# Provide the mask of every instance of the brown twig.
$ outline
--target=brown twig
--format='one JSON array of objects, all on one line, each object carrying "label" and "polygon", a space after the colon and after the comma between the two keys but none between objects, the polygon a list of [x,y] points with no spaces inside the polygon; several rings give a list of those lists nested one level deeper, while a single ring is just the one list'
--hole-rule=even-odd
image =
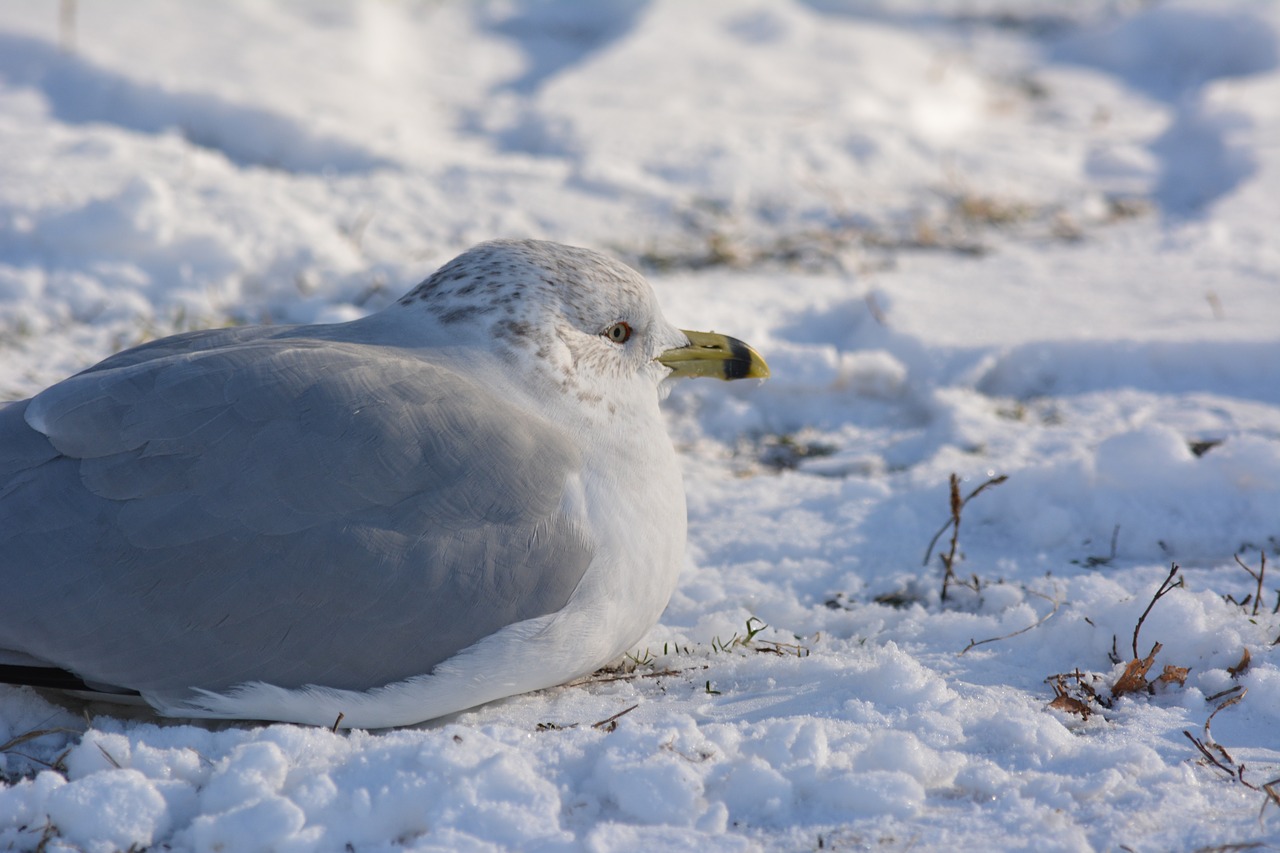
[{"label": "brown twig", "polygon": [[1261,786],[1267,797],[1263,802],[1259,815],[1260,821],[1268,803],[1274,803],[1280,808],[1280,777],[1265,783]]},{"label": "brown twig", "polygon": [[1008,475],[1001,475],[987,480],[961,499],[959,489],[959,476],[953,472],[949,479],[950,517],[932,538],[927,548],[922,564],[927,566],[937,541],[946,531],[949,526],[953,530],[948,554],[941,556],[945,569],[941,595],[941,599],[945,602],[950,584],[957,581],[954,570],[962,510],[965,505],[988,487],[1001,484],[1008,479]]},{"label": "brown twig", "polygon": [[1210,743],[1215,743],[1212,737],[1211,730],[1211,724],[1214,717],[1221,711],[1226,708],[1236,704],[1243,700],[1248,692],[1247,687],[1235,695],[1221,703],[1209,716],[1204,724],[1205,740]]},{"label": "brown twig", "polygon": [[1241,560],[1239,555],[1234,555],[1234,559],[1249,575],[1255,579],[1257,585],[1253,600],[1252,616],[1257,616],[1263,593],[1263,588],[1266,565],[1266,557],[1265,550],[1260,550],[1260,570],[1256,572]]},{"label": "brown twig", "polygon": [[1267,786],[1280,782],[1280,778],[1260,787],[1244,779],[1245,765],[1237,762],[1225,748],[1214,740],[1211,731],[1211,722],[1218,712],[1240,702],[1247,693],[1247,689],[1223,702],[1209,715],[1204,725],[1204,739],[1200,740],[1184,729],[1184,735],[1193,743],[1204,758],[1211,764],[1226,773],[1239,783],[1252,790],[1266,792],[1268,796],[1274,798],[1275,794]]},{"label": "brown twig", "polygon": [[[620,681],[628,681],[643,678],[651,678],[681,675],[685,670],[664,669],[659,671],[641,672],[636,671],[599,677],[589,676],[570,682],[567,686],[574,686],[586,684],[605,683]],[[708,668],[703,665],[703,669]]]},{"label": "brown twig", "polygon": [[943,559],[945,570],[941,593],[941,600],[945,602],[947,597],[948,583],[955,579],[954,566],[958,540],[963,502],[960,498],[958,483],[958,476],[953,472],[950,476],[950,507],[952,532],[948,554]]},{"label": "brown twig", "polygon": [[102,755],[115,769],[120,769],[123,767],[118,760],[104,747],[100,744],[95,744]]},{"label": "brown twig", "polygon": [[1237,685],[1210,696],[1206,698],[1206,702],[1213,702],[1220,698],[1245,689],[1242,685]]},{"label": "brown twig", "polygon": [[639,707],[637,703],[605,719],[592,724],[592,728],[598,729],[602,729],[607,732],[611,732],[617,729],[617,720]]},{"label": "brown twig", "polygon": [[756,645],[752,647],[753,651],[760,653],[766,653],[784,656],[806,657],[810,654],[810,650],[798,643],[790,643],[765,640],[763,641],[756,641]]},{"label": "brown twig", "polygon": [[1155,593],[1147,607],[1137,621],[1134,631],[1132,642],[1133,659],[1138,659],[1138,640],[1140,631],[1144,621],[1158,600],[1177,586],[1181,586],[1181,580],[1176,584],[1172,582],[1179,569],[1177,564],[1173,563],[1168,574]]},{"label": "brown twig", "polygon": [[1044,616],[1032,624],[1018,630],[1002,636],[994,637],[978,641],[971,640],[965,648],[959,652],[957,656],[962,656],[974,647],[985,644],[1008,639],[1030,631],[1044,624],[1050,618],[1057,613],[1063,601],[1051,598],[1027,588],[1026,592],[1040,597],[1053,603],[1053,608]]},{"label": "brown twig", "polygon": [[1223,771],[1234,778],[1236,778],[1236,773],[1231,769],[1225,766],[1206,748],[1205,744],[1185,729],[1183,733],[1196,747],[1203,757],[1214,766]]},{"label": "brown twig", "polygon": [[0,752],[6,752],[17,746],[29,741],[51,734],[62,733],[77,735],[83,734],[76,730],[60,727],[55,727],[51,728],[33,730],[17,736],[8,741],[0,746]]}]

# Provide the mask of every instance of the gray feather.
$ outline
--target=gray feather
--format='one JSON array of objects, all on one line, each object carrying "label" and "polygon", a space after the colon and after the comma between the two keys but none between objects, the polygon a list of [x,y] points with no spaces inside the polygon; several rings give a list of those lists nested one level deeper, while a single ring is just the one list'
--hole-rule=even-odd
[{"label": "gray feather", "polygon": [[560,433],[477,384],[438,364],[393,349],[309,338],[289,328],[251,328],[192,333],[128,350],[27,400],[0,407],[0,573],[4,586],[0,647],[56,664],[89,681],[140,690],[222,689],[254,679],[290,688],[315,683],[360,691],[418,674],[505,625],[557,611],[565,604],[591,559],[595,547],[580,522],[559,510],[565,485],[581,464],[576,450]]}]

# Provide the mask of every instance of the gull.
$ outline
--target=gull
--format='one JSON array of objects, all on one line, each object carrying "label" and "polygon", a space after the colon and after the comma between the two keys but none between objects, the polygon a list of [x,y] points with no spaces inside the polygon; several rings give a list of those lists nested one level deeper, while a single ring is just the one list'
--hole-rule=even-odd
[{"label": "gull", "polygon": [[0,680],[147,704],[163,716],[280,721],[365,728],[410,725],[584,676],[624,654],[658,621],[677,582],[686,538],[686,508],[679,463],[657,406],[675,377],[765,378],[768,366],[748,345],[724,335],[680,330],[664,319],[650,285],[633,269],[595,252],[548,242],[502,239],[478,245],[454,259],[389,307],[358,320],[340,324],[242,327],[183,333],[124,351],[25,400],[0,405]]}]

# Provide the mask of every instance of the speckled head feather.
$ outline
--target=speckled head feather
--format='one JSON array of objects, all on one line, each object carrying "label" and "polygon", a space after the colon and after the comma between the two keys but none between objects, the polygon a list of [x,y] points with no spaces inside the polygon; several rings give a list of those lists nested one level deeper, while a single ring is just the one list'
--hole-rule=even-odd
[{"label": "speckled head feather", "polygon": [[451,324],[493,314],[516,320],[522,303],[534,302],[544,306],[554,303],[580,325],[595,320],[602,303],[620,296],[652,306],[653,298],[649,285],[638,272],[611,258],[586,249],[533,240],[498,240],[479,244],[448,262],[398,301],[405,306],[418,302],[436,310],[442,323]]},{"label": "speckled head feather", "polygon": [[[599,400],[602,389],[590,387],[600,382],[640,374],[658,384],[668,371],[652,360],[665,349],[686,344],[686,338],[663,318],[649,283],[637,272],[617,261],[587,249],[534,240],[499,240],[480,244],[446,264],[399,300],[400,307],[427,311],[443,326],[481,328],[501,358],[533,365],[562,391],[576,393],[585,403]],[[624,322],[630,331],[628,340],[620,344],[604,337],[610,328]]]}]

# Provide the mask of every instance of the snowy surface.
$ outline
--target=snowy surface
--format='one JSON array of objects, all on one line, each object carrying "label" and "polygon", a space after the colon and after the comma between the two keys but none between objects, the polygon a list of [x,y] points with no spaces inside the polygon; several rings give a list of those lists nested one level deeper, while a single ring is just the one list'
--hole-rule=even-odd
[{"label": "snowy surface", "polygon": [[[225,323],[346,320],[384,305],[471,243],[498,236],[547,238],[609,251],[646,271],[673,323],[737,334],[767,355],[774,379],[753,388],[687,382],[666,405],[690,495],[690,557],[671,607],[634,656],[586,682],[515,698],[416,729],[342,734],[296,726],[195,726],[104,708],[62,707],[26,689],[0,688],[0,849],[351,850],[1180,849],[1280,843],[1280,809],[1261,788],[1280,775],[1280,617],[1271,573],[1254,608],[1261,550],[1280,561],[1280,3],[787,0],[688,3],[672,0],[303,3],[88,2],[60,28],[56,2],[8,0],[0,15],[0,398],[24,397],[124,346],[175,331]],[[931,538],[949,518],[948,477],[956,472],[962,496],[1004,474],[963,508],[953,583],[941,597],[948,530],[922,565]],[[1129,662],[1159,644],[1144,686],[1111,697]],[[1134,629],[1175,562],[1179,581]]]}]

